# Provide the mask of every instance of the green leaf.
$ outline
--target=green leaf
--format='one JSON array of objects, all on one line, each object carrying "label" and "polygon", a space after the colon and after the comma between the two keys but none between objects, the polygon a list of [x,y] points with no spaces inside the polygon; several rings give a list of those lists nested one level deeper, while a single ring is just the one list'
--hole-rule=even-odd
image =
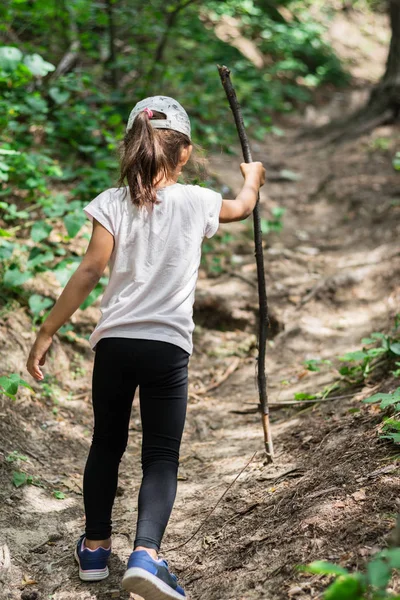
[{"label": "green leaf", "polygon": [[44,221],[38,221],[31,227],[31,237],[34,242],[38,243],[47,238],[52,230],[52,226],[48,224]]},{"label": "green leaf", "polygon": [[55,70],[55,66],[50,63],[45,61],[39,54],[35,53],[30,55],[26,55],[23,60],[23,62],[33,75],[42,77],[46,75],[50,72]]},{"label": "green leaf", "polygon": [[33,269],[40,265],[53,260],[54,258],[54,254],[50,251],[42,252],[38,251],[40,252],[34,254],[33,258],[29,258],[28,263],[27,261],[27,266],[29,269]]},{"label": "green leaf", "polygon": [[18,451],[13,451],[6,457],[6,461],[9,462],[14,462],[18,460],[25,461],[29,460],[28,459],[28,457],[17,452]]},{"label": "green leaf", "polygon": [[381,355],[386,353],[387,351],[387,349],[383,347],[380,347],[376,348],[371,348],[366,351],[368,357],[374,358]]},{"label": "green leaf", "polygon": [[398,342],[388,345],[391,352],[397,355],[400,355],[400,343]]},{"label": "green leaf", "polygon": [[387,559],[392,569],[400,569],[400,548],[391,548],[393,549],[386,550],[384,551]]},{"label": "green leaf", "polygon": [[12,234],[11,234],[6,230],[0,228],[0,237],[12,237]]},{"label": "green leaf", "polygon": [[315,394],[299,393],[295,393],[294,395],[294,399],[299,401],[304,400],[312,400],[317,399],[317,396]]},{"label": "green leaf", "polygon": [[65,494],[63,492],[59,491],[54,491],[53,494],[53,496],[57,499],[61,500],[65,499]]},{"label": "green leaf", "polygon": [[353,351],[355,352],[351,352],[347,353],[339,358],[339,360],[348,362],[352,361],[356,361],[363,360],[368,357],[368,353],[361,351]]},{"label": "green leaf", "polygon": [[34,316],[38,316],[45,310],[53,305],[54,301],[50,298],[46,298],[38,294],[32,294],[29,299],[29,306],[31,311]]},{"label": "green leaf", "polygon": [[379,436],[383,439],[388,439],[392,441],[394,443],[400,443],[400,433],[388,433],[385,435],[384,435]]},{"label": "green leaf", "polygon": [[60,90],[60,88],[56,87],[51,87],[48,92],[50,97],[57,103],[55,104],[60,104],[60,105],[64,103],[69,99],[71,95],[69,91],[65,90]]},{"label": "green leaf", "polygon": [[395,404],[400,401],[400,387],[395,392],[391,393],[379,393],[375,394],[370,397],[363,400],[364,403],[372,403],[381,402],[380,408],[383,409]]},{"label": "green leaf", "polygon": [[13,472],[12,482],[14,486],[18,488],[27,483],[28,477],[25,473],[17,471]]},{"label": "green leaf", "polygon": [[364,587],[361,582],[360,579],[352,575],[347,575],[345,576],[340,576],[326,591],[323,596],[324,600],[361,600],[363,597]]},{"label": "green leaf", "polygon": [[15,400],[15,396],[18,390],[19,385],[21,385],[32,391],[33,391],[30,385],[17,374],[14,373],[9,375],[0,377],[0,388],[2,389],[2,393]]},{"label": "green leaf", "polygon": [[339,565],[325,561],[315,561],[305,567],[305,570],[312,573],[324,575],[348,575],[348,571],[344,568]]},{"label": "green leaf", "polygon": [[400,152],[397,152],[392,161],[392,164],[395,170],[400,170]]},{"label": "green leaf", "polygon": [[10,71],[14,70],[21,61],[22,57],[22,52],[18,48],[5,46],[0,48],[0,68],[5,70]]},{"label": "green leaf", "polygon": [[387,430],[393,429],[397,431],[400,431],[400,420],[398,420],[395,418],[386,418],[384,421],[384,429]]},{"label": "green leaf", "polygon": [[[19,151],[14,150],[10,149],[0,148],[0,155],[21,155],[21,152]],[[0,51],[1,53],[1,49],[0,47]]]},{"label": "green leaf", "polygon": [[5,287],[13,288],[14,287],[19,287],[33,276],[33,273],[29,272],[30,271],[21,272],[17,269],[8,269],[5,273],[3,279],[3,283]]},{"label": "green leaf", "polygon": [[11,394],[13,397],[17,393],[19,384],[20,376],[17,374],[13,374],[6,376],[0,376],[0,386],[7,394]]},{"label": "green leaf", "polygon": [[381,590],[385,590],[388,583],[391,577],[391,568],[389,564],[384,557],[378,555],[375,559],[368,563],[367,568],[367,577],[369,582],[372,586]]},{"label": "green leaf", "polygon": [[74,213],[76,214],[70,214],[64,217],[64,223],[67,230],[68,236],[73,239],[78,233],[83,225],[86,221],[85,215]]}]

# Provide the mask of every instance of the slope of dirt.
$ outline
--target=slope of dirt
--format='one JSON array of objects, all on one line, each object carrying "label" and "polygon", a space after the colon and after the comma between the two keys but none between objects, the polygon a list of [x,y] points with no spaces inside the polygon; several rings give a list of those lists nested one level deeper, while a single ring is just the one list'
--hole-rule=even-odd
[{"label": "slope of dirt", "polygon": [[[193,600],[270,600],[318,598],[323,587],[320,579],[300,573],[295,566],[321,557],[354,568],[361,568],[370,555],[387,542],[398,508],[400,466],[394,448],[378,439],[380,414],[360,402],[379,387],[388,391],[400,385],[392,376],[370,378],[364,387],[337,393],[341,398],[307,406],[272,408],[273,433],[277,452],[275,465],[265,465],[259,416],[256,412],[255,351],[256,294],[254,258],[247,224],[223,226],[215,243],[225,271],[219,274],[201,271],[197,296],[195,352],[191,360],[190,401],[182,449],[178,497],[162,549]],[[265,255],[269,299],[274,325],[268,348],[267,368],[271,403],[292,401],[296,392],[313,393],[333,384],[336,377],[333,366],[314,373],[305,370],[304,361],[319,358],[337,362],[336,357],[360,347],[360,339],[372,331],[389,330],[398,311],[400,296],[400,180],[390,164],[400,135],[393,127],[376,130],[373,135],[338,146],[322,146],[316,141],[306,143],[296,140],[298,121],[292,121],[284,136],[254,147],[256,158],[265,162],[270,180],[262,194],[263,217],[267,218],[273,206],[285,206],[284,231],[267,237]],[[122,462],[114,516],[114,543],[110,578],[101,584],[81,584],[72,557],[74,543],[83,528],[82,473],[91,437],[90,378],[93,357],[84,338],[73,343],[57,340],[47,366],[47,386],[35,386],[35,396],[23,389],[15,403],[4,397],[0,399],[1,503],[0,573],[1,597],[10,600],[89,600],[129,597],[120,590],[120,580],[132,545],[140,471],[140,423],[137,402],[132,413],[129,448]],[[21,372],[34,335],[24,310],[18,309],[0,315],[0,364],[2,372]],[[211,162],[217,178],[236,192],[241,180],[235,160],[216,155]],[[255,456],[194,539],[178,550],[172,549],[186,542],[257,450]],[[90,309],[74,317],[77,331],[85,335],[98,317],[97,309]],[[33,484],[16,488],[12,483],[13,471],[21,470],[33,477]],[[296,180],[288,180],[282,170],[295,172]],[[26,458],[9,460],[14,450]],[[53,496],[56,490],[66,494],[62,501]],[[204,259],[212,262],[212,247]],[[235,242],[224,234],[235,232]]]}]

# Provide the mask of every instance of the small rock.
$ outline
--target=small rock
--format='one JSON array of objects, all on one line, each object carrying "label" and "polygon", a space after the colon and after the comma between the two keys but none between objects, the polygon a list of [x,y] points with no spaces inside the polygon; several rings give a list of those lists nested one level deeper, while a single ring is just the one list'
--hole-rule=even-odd
[{"label": "small rock", "polygon": [[298,246],[297,249],[297,251],[303,254],[311,256],[315,256],[315,255],[319,254],[320,250],[318,248],[309,246]]},{"label": "small rock", "polygon": [[298,586],[294,586],[289,589],[288,594],[290,596],[295,596],[301,593],[302,593],[302,589]]},{"label": "small rock", "polygon": [[351,494],[352,498],[356,501],[362,501],[366,499],[366,490],[364,489],[360,489],[360,490]]}]

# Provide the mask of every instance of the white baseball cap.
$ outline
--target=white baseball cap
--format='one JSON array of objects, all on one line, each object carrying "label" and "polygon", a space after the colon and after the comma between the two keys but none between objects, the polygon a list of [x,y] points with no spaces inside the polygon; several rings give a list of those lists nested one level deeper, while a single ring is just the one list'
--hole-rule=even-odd
[{"label": "white baseball cap", "polygon": [[[191,127],[188,114],[178,101],[170,97],[164,96],[152,96],[144,99],[137,103],[131,112],[127,124],[126,131],[129,131],[137,115],[147,109],[151,125],[155,128],[175,130],[184,134],[191,138]],[[151,119],[151,112],[152,110],[166,114],[166,119]]]}]

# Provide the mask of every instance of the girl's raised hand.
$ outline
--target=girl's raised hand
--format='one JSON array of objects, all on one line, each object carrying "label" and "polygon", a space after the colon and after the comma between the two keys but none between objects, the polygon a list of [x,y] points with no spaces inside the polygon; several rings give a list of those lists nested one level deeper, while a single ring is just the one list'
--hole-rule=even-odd
[{"label": "girl's raised hand", "polygon": [[46,356],[48,350],[51,345],[53,338],[49,335],[40,331],[31,349],[26,366],[28,371],[36,380],[40,381],[44,379],[44,375],[40,367],[45,364]]},{"label": "girl's raised hand", "polygon": [[246,181],[249,178],[254,178],[258,180],[259,187],[263,186],[265,183],[266,172],[264,167],[262,163],[258,161],[248,163],[241,163],[240,168],[243,176]]}]

